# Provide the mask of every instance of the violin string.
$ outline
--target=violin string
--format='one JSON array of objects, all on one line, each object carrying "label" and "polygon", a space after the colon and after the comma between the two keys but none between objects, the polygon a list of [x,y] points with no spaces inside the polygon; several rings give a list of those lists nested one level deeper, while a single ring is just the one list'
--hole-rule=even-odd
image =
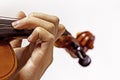
[{"label": "violin string", "polygon": [[7,26],[5,27],[9,26],[8,27],[12,25],[10,24],[0,24],[0,27]]},{"label": "violin string", "polygon": [[0,16],[0,19],[10,19],[17,20],[17,18],[10,17]]},{"label": "violin string", "polygon": [[0,28],[5,27],[9,27],[13,25],[11,23],[17,20],[17,18],[8,17],[0,16]]}]

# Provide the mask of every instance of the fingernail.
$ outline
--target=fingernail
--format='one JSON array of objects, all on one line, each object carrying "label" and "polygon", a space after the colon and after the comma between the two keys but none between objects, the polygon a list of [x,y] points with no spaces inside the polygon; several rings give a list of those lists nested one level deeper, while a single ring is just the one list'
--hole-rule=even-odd
[{"label": "fingernail", "polygon": [[31,37],[30,35],[27,39],[30,43],[31,40]]},{"label": "fingernail", "polygon": [[12,23],[13,28],[14,27],[18,27],[16,26],[21,22],[19,20]]},{"label": "fingernail", "polygon": [[31,35],[27,38],[28,42],[34,42],[32,40],[32,38],[33,40],[32,35]]}]

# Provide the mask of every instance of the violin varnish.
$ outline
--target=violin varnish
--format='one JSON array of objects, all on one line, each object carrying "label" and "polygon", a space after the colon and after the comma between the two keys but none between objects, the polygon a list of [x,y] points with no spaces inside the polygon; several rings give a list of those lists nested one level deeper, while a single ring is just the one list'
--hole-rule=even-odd
[{"label": "violin varnish", "polygon": [[17,60],[13,50],[9,43],[9,42],[2,41],[2,43],[0,40],[0,80],[5,80],[9,77],[11,77],[9,76],[13,74],[12,73],[16,70],[17,64]]}]

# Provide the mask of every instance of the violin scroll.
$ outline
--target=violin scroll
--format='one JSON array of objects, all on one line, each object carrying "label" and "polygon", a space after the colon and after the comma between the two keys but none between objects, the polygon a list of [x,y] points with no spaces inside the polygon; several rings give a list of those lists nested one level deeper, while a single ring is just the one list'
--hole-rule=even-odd
[{"label": "violin scroll", "polygon": [[88,49],[93,49],[94,47],[93,43],[94,44],[95,37],[92,33],[88,31],[85,31],[83,32],[79,33],[81,32],[77,33],[77,34],[76,38],[79,43],[80,46],[84,48],[86,48],[85,51],[86,53]]},{"label": "violin scroll", "polygon": [[89,49],[93,49],[93,45],[95,38],[95,36],[91,33],[88,31],[86,31],[81,33],[77,33],[77,35],[75,39],[71,34],[69,34],[71,33],[66,30],[59,39],[55,42],[55,46],[60,48],[64,48],[73,58],[79,58],[79,64],[83,66],[87,66],[91,63],[91,59],[86,53]]}]

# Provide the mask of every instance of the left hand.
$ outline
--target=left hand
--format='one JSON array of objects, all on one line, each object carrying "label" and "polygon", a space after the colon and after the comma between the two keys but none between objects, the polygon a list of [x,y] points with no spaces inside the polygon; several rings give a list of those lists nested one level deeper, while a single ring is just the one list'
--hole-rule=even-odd
[{"label": "left hand", "polygon": [[39,80],[48,67],[52,62],[53,58],[53,49],[54,43],[65,30],[64,26],[60,24],[59,25],[59,21],[58,17],[41,13],[35,13],[37,12],[32,13],[27,16],[26,16],[24,12],[19,12],[17,16],[19,19],[18,21],[12,23],[13,27],[16,29],[34,29],[34,30],[31,35],[27,38],[30,43],[29,45],[25,47],[21,47],[22,39],[18,40],[15,40],[11,41],[11,44],[16,54],[18,61],[18,66],[16,72],[11,76],[9,80]]}]

